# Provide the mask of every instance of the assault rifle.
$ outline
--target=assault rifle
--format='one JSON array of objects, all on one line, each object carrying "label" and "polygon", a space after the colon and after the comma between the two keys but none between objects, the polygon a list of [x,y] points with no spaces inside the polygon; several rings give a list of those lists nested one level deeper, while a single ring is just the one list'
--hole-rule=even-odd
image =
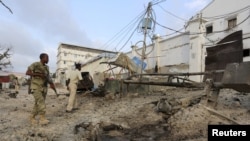
[{"label": "assault rifle", "polygon": [[[53,85],[53,87],[51,87],[54,91],[57,97],[59,96],[55,87],[55,85],[52,79],[48,73],[47,78],[47,82],[51,84],[49,85]],[[47,83],[46,82],[46,84],[47,84]]]}]

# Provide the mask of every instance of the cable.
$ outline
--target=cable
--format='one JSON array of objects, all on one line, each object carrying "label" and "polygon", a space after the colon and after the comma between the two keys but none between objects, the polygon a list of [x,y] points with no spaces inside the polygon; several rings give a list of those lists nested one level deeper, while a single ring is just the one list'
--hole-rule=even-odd
[{"label": "cable", "polygon": [[202,17],[205,19],[214,19],[214,20],[227,17],[228,16],[240,13],[245,11],[249,9],[250,7],[250,6],[248,6],[246,7],[241,9],[230,13],[225,14],[212,17]]},{"label": "cable", "polygon": [[[167,27],[162,25],[157,22],[156,23],[162,27],[176,32],[185,34],[186,35],[193,35],[206,34],[206,32],[192,32],[194,33],[190,32],[190,33],[185,32],[181,32],[177,30]],[[248,19],[250,18],[250,15],[248,15],[245,19],[233,27],[232,28],[232,29],[235,28],[243,23]],[[227,29],[217,31],[213,31],[213,33],[217,33],[224,32],[228,30],[228,28],[225,28]]]},{"label": "cable", "polygon": [[[142,24],[142,20],[145,19],[142,17],[145,17],[148,12],[149,16],[149,19],[155,19],[155,14],[154,10],[150,9],[149,8],[148,6],[146,10],[145,10],[140,14],[120,31],[113,37],[107,42],[102,46],[102,48],[106,47],[112,43],[116,40],[118,39],[118,35],[120,38],[121,33],[125,33],[125,35],[121,37],[120,41],[118,42],[113,50],[116,50],[116,47],[120,45],[120,44],[127,35],[132,28],[129,28],[128,30],[128,27],[131,27],[132,23],[134,25],[136,21],[137,23],[140,18],[141,20],[136,28],[132,32],[132,33],[122,47],[119,49],[117,50],[121,51],[126,45],[132,37],[134,34],[136,29],[137,29],[138,32],[141,32],[140,28],[141,29],[140,25]],[[155,5],[160,3],[166,0],[153,0],[153,1],[148,4],[151,5]],[[155,29],[155,24],[153,23],[151,32],[147,33],[149,34],[152,33],[150,34],[154,33]],[[126,34],[125,32],[126,30]],[[127,28],[127,31],[126,29]]]},{"label": "cable", "polygon": [[160,5],[158,5],[162,10],[172,16],[185,22],[187,22],[187,20],[176,15],[166,10]]},{"label": "cable", "polygon": [[184,28],[184,27],[172,33],[160,36],[163,37],[170,36],[177,33],[184,33],[186,32],[181,32]]},{"label": "cable", "polygon": [[142,11],[139,15],[135,17],[132,21],[123,28],[116,34],[108,41],[100,48],[107,48],[111,43],[112,45],[113,41],[117,39],[120,35],[121,34],[122,34],[124,30],[127,30],[125,29],[131,26],[131,24],[135,24],[135,21],[136,23],[141,16],[142,18],[142,16],[145,12],[146,11]]},{"label": "cable", "polygon": [[13,14],[12,10],[6,5],[1,1],[3,0],[0,0],[0,2],[4,7],[8,9],[11,14]]},{"label": "cable", "polygon": [[186,32],[181,32],[178,30],[173,29],[162,25],[160,24],[156,21],[154,21],[156,24],[166,29],[180,33],[184,33]]},{"label": "cable", "polygon": [[119,50],[118,52],[120,52],[126,45],[130,39],[131,39],[137,28],[137,26],[132,33],[124,44]]},{"label": "cable", "polygon": [[[146,10],[147,11],[143,14],[144,16],[142,17],[148,16],[146,17],[147,19],[148,20],[152,20],[152,22],[155,18],[155,13],[153,9],[151,9],[152,4],[150,2]],[[131,38],[134,33],[136,30],[137,29],[138,32],[141,33],[139,32],[144,32],[144,30],[143,27],[142,27],[139,26],[141,25],[143,26],[143,20],[145,20],[145,18],[142,18],[137,27],[134,31],[124,45],[121,47],[119,51],[121,51],[125,46]],[[155,25],[156,24],[152,23],[153,24],[151,29],[151,33],[154,33],[155,29]],[[147,31],[148,29],[147,30],[147,24],[146,27],[144,27],[145,28],[146,28]],[[149,34],[149,32],[146,33]]]},{"label": "cable", "polygon": [[152,6],[155,5],[156,5],[165,1],[167,0],[158,0],[158,3],[157,0],[153,0],[152,2],[151,0]]},{"label": "cable", "polygon": [[[135,24],[134,22],[136,19],[136,23],[140,17],[141,18],[145,16],[148,11],[149,13],[149,17],[153,22],[153,27],[150,33],[154,33],[156,24],[164,28],[175,32],[166,35],[160,36],[163,37],[164,37],[172,35],[178,33],[190,35],[201,34],[205,34],[206,32],[189,33],[185,32],[180,32],[185,28],[182,28],[178,30],[173,29],[162,25],[157,22],[156,23],[156,18],[155,13],[153,9],[152,8],[150,12],[148,8],[145,13],[145,11],[144,11],[132,21],[127,25],[111,39],[106,43],[103,46],[103,48],[107,46],[108,46],[113,43],[113,41],[117,39],[120,34],[133,23],[134,24]],[[212,17],[202,17],[205,19],[216,19],[227,16],[233,14],[234,14],[245,11],[245,10],[249,9],[250,6],[248,6],[244,8],[236,11],[234,12],[229,13],[222,15],[220,15]],[[175,17],[184,21],[186,21],[186,20],[175,15],[170,12],[165,10],[162,6],[158,5],[160,7],[166,12],[170,14]],[[129,38],[125,43],[119,50],[120,51],[121,51],[132,37],[135,32],[134,30],[129,37]],[[151,5],[156,5],[162,2],[166,0],[153,0],[151,3]],[[137,27],[137,30],[139,33],[142,32],[140,25],[141,23],[142,25],[142,20],[141,20]],[[226,31],[227,29],[219,31],[215,31],[212,33],[217,33]],[[120,46],[118,45],[122,42],[122,38],[117,45],[115,46]],[[124,38],[127,34],[122,37]],[[246,19],[242,21],[243,23]],[[127,31],[126,33],[128,33]]]}]

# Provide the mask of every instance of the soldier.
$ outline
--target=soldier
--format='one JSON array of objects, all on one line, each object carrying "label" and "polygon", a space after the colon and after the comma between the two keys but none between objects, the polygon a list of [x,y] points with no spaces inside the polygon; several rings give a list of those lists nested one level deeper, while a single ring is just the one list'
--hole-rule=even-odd
[{"label": "soldier", "polygon": [[66,110],[66,112],[72,112],[72,110],[76,110],[78,105],[76,96],[77,96],[76,94],[78,82],[83,79],[80,71],[81,69],[81,64],[77,64],[76,62],[75,67],[76,69],[70,73],[68,78],[66,82],[67,89],[69,90],[70,94],[67,107]]},{"label": "soldier", "polygon": [[14,80],[15,90],[16,94],[20,93],[19,92],[19,85],[20,85],[18,81],[18,78],[16,76]]},{"label": "soldier", "polygon": [[49,80],[49,67],[46,65],[49,61],[49,56],[45,53],[41,53],[40,56],[40,60],[41,61],[32,63],[28,68],[25,74],[31,76],[30,91],[33,96],[35,101],[32,113],[30,117],[30,120],[31,124],[37,124],[37,121],[35,117],[38,115],[40,116],[39,123],[41,125],[45,125],[49,123],[49,119],[48,121],[45,117],[46,109],[45,101],[47,93],[48,87],[48,82],[53,90],[55,88],[54,84],[50,78]]}]

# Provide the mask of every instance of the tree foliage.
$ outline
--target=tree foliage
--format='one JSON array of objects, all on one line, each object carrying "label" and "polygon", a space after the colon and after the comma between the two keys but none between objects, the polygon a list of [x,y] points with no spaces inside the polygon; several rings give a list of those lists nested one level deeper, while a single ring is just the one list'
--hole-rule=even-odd
[{"label": "tree foliage", "polygon": [[[11,63],[9,59],[10,59],[11,55],[10,50],[11,52],[12,47],[7,47],[7,48],[0,46],[0,70],[3,68],[5,68],[12,65],[11,64]],[[0,3],[6,8],[13,14],[12,10],[6,5],[5,4],[2,0],[0,0]]]},{"label": "tree foliage", "polygon": [[14,14],[13,13],[12,10],[1,1],[3,0],[0,0],[0,3],[6,8],[10,11],[10,13]]},{"label": "tree foliage", "polygon": [[0,69],[10,67],[11,65],[10,59],[12,54],[10,53],[12,49],[12,47],[1,47],[0,45]]}]

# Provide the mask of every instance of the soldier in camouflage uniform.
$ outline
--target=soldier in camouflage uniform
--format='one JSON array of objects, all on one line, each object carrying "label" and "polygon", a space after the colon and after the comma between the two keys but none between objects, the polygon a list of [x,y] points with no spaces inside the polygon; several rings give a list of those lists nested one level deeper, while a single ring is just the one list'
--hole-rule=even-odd
[{"label": "soldier in camouflage uniform", "polygon": [[47,93],[48,87],[48,82],[53,90],[55,87],[52,81],[49,76],[49,68],[46,64],[48,63],[49,59],[48,55],[46,53],[42,53],[41,55],[40,53],[40,62],[35,62],[31,64],[28,68],[25,74],[31,76],[30,91],[33,96],[35,101],[32,113],[30,117],[30,120],[31,124],[37,124],[37,121],[35,117],[38,115],[40,116],[39,123],[40,125],[44,125],[49,123],[49,119],[48,121],[45,117],[46,109],[45,101]]}]

